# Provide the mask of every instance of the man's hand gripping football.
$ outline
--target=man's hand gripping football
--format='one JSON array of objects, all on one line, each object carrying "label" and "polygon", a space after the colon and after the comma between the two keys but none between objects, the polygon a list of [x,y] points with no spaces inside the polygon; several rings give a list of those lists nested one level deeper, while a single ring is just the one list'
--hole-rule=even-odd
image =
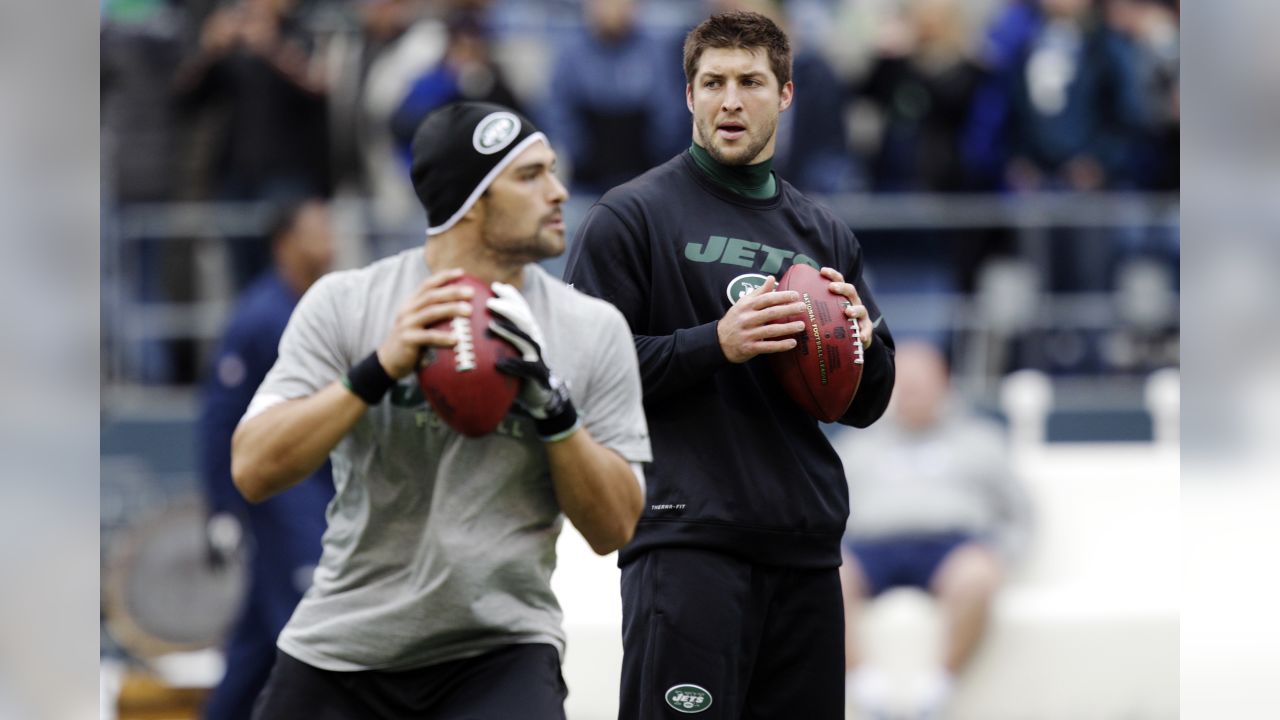
[{"label": "man's hand gripping football", "polygon": [[568,437],[581,426],[566,384],[547,365],[542,355],[544,343],[540,329],[525,299],[517,289],[505,283],[496,282],[491,285],[495,296],[487,301],[487,306],[494,316],[488,331],[510,343],[520,353],[520,358],[504,358],[497,362],[498,370],[522,379],[521,391],[516,400],[517,404],[534,419],[537,431],[544,442],[554,442]]}]

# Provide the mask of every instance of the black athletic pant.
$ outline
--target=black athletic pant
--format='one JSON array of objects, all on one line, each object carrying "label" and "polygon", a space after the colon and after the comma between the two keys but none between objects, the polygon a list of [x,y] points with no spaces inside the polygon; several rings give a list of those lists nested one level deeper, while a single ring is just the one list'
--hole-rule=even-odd
[{"label": "black athletic pant", "polygon": [[404,671],[335,672],[316,668],[279,651],[272,673],[254,708],[254,720],[509,720],[516,718],[535,720],[564,720],[563,702],[568,692],[561,676],[559,655],[554,647],[544,644],[524,644],[510,646],[475,657]]},{"label": "black athletic pant", "polygon": [[654,720],[659,718],[740,719],[779,720],[842,720],[844,716],[844,618],[838,569],[800,570],[758,565],[720,553],[688,548],[662,548],[647,552],[622,568],[624,654],[620,698],[620,720]]}]

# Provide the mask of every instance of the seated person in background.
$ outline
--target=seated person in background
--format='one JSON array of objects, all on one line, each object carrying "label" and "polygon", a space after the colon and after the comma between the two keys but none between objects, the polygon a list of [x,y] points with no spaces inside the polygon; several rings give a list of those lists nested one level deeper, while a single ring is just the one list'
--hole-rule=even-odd
[{"label": "seated person in background", "polygon": [[848,472],[850,508],[841,573],[846,605],[846,654],[850,700],[872,719],[886,714],[887,679],[882,671],[862,663],[857,648],[858,619],[865,601],[893,587],[914,587],[932,594],[943,613],[946,636],[943,663],[931,673],[914,718],[939,717],[951,693],[953,682],[979,644],[994,595],[1029,538],[1030,506],[1021,486],[1014,480],[1000,430],[949,396],[949,371],[943,356],[931,346],[916,341],[900,346],[897,356],[898,380],[885,422],[856,434],[850,433],[833,442]]}]

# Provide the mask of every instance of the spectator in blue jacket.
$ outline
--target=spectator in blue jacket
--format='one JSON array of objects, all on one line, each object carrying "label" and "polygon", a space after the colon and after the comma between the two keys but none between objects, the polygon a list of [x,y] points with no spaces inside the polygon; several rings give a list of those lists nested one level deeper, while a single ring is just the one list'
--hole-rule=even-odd
[{"label": "spectator in blue jacket", "polygon": [[313,200],[283,210],[271,230],[273,268],[258,278],[243,294],[221,341],[203,390],[199,426],[200,470],[211,515],[211,528],[234,517],[249,552],[249,588],[226,646],[226,673],[203,710],[206,720],[241,720],[250,716],[254,700],[265,683],[275,658],[275,640],[311,581],[311,572],[320,556],[322,534],[326,526],[325,509],[334,492],[329,464],[288,492],[257,505],[251,505],[235,490],[230,473],[231,436],[258,386],[276,360],[278,343],[294,307],[308,287],[331,268],[334,251],[327,204]]},{"label": "spectator in blue jacket", "polygon": [[585,0],[586,26],[564,43],[556,59],[547,97],[540,113],[547,133],[558,145],[571,171],[571,186],[575,193],[599,194],[626,181],[679,153],[686,146],[690,123],[682,92],[682,69],[674,59],[679,57],[674,41],[668,42],[638,25],[634,0]]},{"label": "spectator in blue jacket", "polygon": [[1040,0],[1039,24],[1006,80],[1010,99],[1008,134],[1009,141],[1006,180],[1014,190],[1065,189],[1086,191],[1123,188],[1132,180],[1132,157],[1143,121],[1142,94],[1137,73],[1136,56],[1132,43],[1102,23],[1089,0]]},{"label": "spectator in blue jacket", "polygon": [[414,135],[424,118],[433,110],[456,101],[480,101],[501,104],[522,113],[521,106],[492,53],[491,30],[482,12],[478,9],[461,7],[446,18],[447,40],[443,58],[414,81],[390,119],[390,128],[396,142],[398,152],[407,169],[411,164],[411,146]]}]

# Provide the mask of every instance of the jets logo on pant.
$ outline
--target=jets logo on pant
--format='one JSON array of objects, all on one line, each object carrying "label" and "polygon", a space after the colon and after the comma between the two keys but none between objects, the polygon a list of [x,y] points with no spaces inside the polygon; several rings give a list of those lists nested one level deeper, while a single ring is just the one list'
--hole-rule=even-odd
[{"label": "jets logo on pant", "polygon": [[691,684],[679,684],[666,691],[665,698],[668,705],[679,712],[691,714],[702,712],[712,705],[712,696],[705,688]]}]

